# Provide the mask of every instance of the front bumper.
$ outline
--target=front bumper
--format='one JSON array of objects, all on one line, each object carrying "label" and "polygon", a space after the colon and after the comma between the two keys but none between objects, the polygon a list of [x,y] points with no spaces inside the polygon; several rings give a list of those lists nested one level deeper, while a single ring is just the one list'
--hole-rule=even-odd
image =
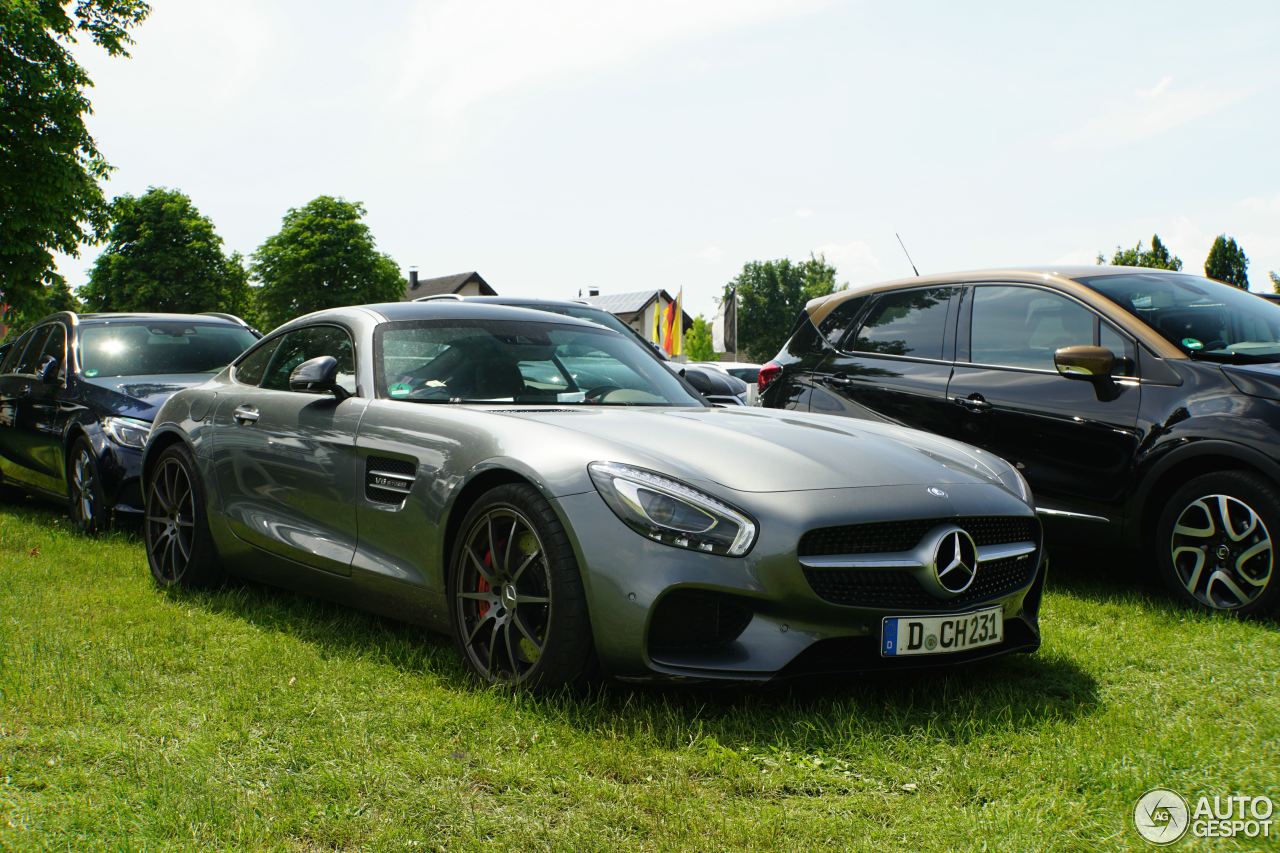
[{"label": "front bumper", "polygon": [[101,435],[95,446],[100,481],[107,505],[113,507],[115,512],[127,516],[141,515],[144,510],[141,482],[143,455],[143,450],[119,445]]},{"label": "front bumper", "polygon": [[1029,652],[1039,647],[1038,614],[1046,562],[1042,546],[1029,558],[1034,564],[1018,588],[985,598],[933,603],[928,615],[965,612],[998,604],[1003,610],[1006,637],[1001,644],[954,654],[896,658],[880,657],[880,626],[883,617],[920,615],[912,606],[866,606],[834,603],[821,597],[805,575],[796,549],[804,533],[817,528],[885,521],[1005,516],[1036,519],[1032,509],[999,487],[983,485],[948,486],[944,499],[927,494],[923,486],[909,486],[744,494],[718,489],[718,494],[751,512],[760,522],[760,537],[747,557],[735,558],[701,554],[652,542],[623,525],[595,491],[557,499],[575,545],[588,598],[596,648],[602,667],[615,677],[635,679],[689,678],[757,681],[802,674],[947,666],[1016,651]]}]

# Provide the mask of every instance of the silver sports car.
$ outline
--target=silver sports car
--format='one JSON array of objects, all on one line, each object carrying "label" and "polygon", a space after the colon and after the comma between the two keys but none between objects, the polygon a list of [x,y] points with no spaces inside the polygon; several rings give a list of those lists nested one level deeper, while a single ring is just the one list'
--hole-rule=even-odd
[{"label": "silver sports car", "polygon": [[711,408],[636,341],[592,323],[518,308],[445,301],[355,307],[314,313],[276,329],[208,383],[177,393],[157,415],[145,457],[146,547],[152,574],[161,585],[209,585],[231,572],[416,621],[452,635],[468,668],[481,679],[553,687],[598,671],[622,678],[764,679],[808,673],[947,664],[1037,648],[1044,558],[1040,530],[1023,477],[995,456],[956,442],[889,425],[752,408]]}]

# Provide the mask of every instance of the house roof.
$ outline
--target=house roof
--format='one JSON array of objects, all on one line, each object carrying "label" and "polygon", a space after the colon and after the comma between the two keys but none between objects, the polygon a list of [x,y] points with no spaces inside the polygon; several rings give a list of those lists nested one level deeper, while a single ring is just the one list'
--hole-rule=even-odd
[{"label": "house roof", "polygon": [[473,282],[477,283],[481,295],[497,295],[496,290],[490,285],[475,271],[469,271],[441,277],[418,279],[417,286],[407,285],[404,300],[413,300],[421,297],[459,292],[465,286]]},{"label": "house roof", "polygon": [[587,297],[586,301],[593,305],[616,315],[638,313],[647,307],[660,294],[666,297],[667,301],[673,301],[671,296],[661,289],[612,294],[603,294],[595,296]]}]

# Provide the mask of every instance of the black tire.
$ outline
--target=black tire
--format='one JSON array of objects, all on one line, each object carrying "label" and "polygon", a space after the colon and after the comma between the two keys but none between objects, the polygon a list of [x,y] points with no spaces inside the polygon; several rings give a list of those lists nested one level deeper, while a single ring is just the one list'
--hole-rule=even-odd
[{"label": "black tire", "polygon": [[68,512],[75,530],[83,535],[94,536],[105,531],[110,525],[111,509],[108,505],[102,488],[95,455],[91,443],[82,435],[72,443],[67,459]]},{"label": "black tire", "polygon": [[507,683],[547,690],[581,682],[588,673],[593,656],[592,635],[584,590],[577,562],[565,530],[547,500],[528,484],[507,484],[488,491],[466,513],[450,556],[447,589],[453,639],[469,671],[483,683]]},{"label": "black tire", "polygon": [[162,587],[206,588],[220,585],[225,579],[225,573],[209,530],[204,491],[193,457],[186,446],[179,443],[166,448],[151,466],[144,483],[145,518],[143,523],[145,548],[152,577]]},{"label": "black tire", "polygon": [[1245,471],[1225,471],[1195,477],[1173,493],[1161,513],[1156,532],[1156,557],[1160,578],[1178,599],[1202,610],[1231,612],[1246,617],[1274,612],[1280,592],[1275,549],[1280,537],[1280,488],[1264,477]]}]

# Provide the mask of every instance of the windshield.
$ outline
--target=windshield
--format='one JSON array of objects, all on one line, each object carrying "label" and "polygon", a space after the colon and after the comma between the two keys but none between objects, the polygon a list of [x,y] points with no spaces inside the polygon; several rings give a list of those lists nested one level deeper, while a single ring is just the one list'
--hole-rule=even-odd
[{"label": "windshield", "polygon": [[1280,362],[1280,306],[1238,288],[1196,276],[1153,272],[1082,277],[1078,280],[1116,303],[1141,320],[1188,355],[1209,360],[1243,362]]},{"label": "windshield", "polygon": [[99,324],[86,324],[81,327],[79,352],[82,375],[87,378],[98,378],[149,375],[211,374],[219,371],[257,340],[246,328],[224,324],[187,323],[170,321],[150,322],[140,321],[115,321]]},{"label": "windshield", "polygon": [[381,396],[410,401],[440,403],[489,402],[566,405],[702,406],[663,365],[622,335],[600,328],[501,320],[432,320],[385,324],[378,330],[376,347]]}]

